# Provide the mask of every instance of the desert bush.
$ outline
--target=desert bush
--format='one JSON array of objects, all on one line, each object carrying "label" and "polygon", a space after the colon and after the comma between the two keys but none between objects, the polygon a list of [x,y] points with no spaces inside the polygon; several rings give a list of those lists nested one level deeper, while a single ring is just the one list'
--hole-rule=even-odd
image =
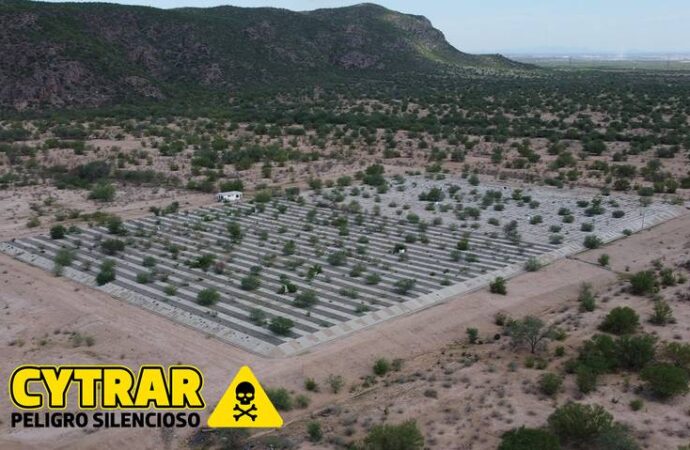
[{"label": "desert bush", "polygon": [[50,237],[55,240],[64,238],[66,234],[66,228],[62,225],[56,225],[50,228]]},{"label": "desert bush", "polygon": [[548,419],[549,426],[554,433],[559,439],[561,443],[576,443],[579,445],[583,445],[588,442],[593,442],[597,437],[610,430],[613,426],[613,416],[602,407],[598,405],[588,405],[571,402],[569,402],[555,410]]},{"label": "desert bush", "polygon": [[502,277],[497,277],[489,284],[490,292],[493,293],[503,295],[507,294],[506,280]]},{"label": "desert bush", "polygon": [[631,293],[638,295],[646,295],[658,291],[658,282],[653,271],[641,271],[631,276],[629,280]]},{"label": "desert bush", "polygon": [[378,284],[381,280],[381,278],[379,274],[375,273],[370,273],[366,275],[365,279],[365,283],[368,285],[374,285]]},{"label": "desert bush", "polygon": [[74,251],[72,250],[63,248],[57,251],[53,261],[55,264],[64,267],[72,266],[71,265],[74,259]]},{"label": "desert bush", "polygon": [[679,395],[685,395],[688,391],[688,373],[683,369],[668,363],[657,363],[646,367],[640,372],[641,379],[647,383],[647,386],[653,394],[662,399],[670,398]]},{"label": "desert bush", "polygon": [[654,359],[656,351],[656,338],[648,334],[642,334],[633,336],[627,335],[623,336],[616,341],[616,361],[618,367],[629,370],[639,371]]},{"label": "desert bush", "polygon": [[91,190],[88,195],[89,199],[105,202],[110,202],[114,200],[116,192],[115,188],[112,184],[108,183],[100,183],[95,186]]},{"label": "desert bush", "polygon": [[241,242],[243,236],[243,232],[241,226],[238,222],[232,221],[226,224],[226,229],[230,237],[232,242],[237,243]]},{"label": "desert bush", "polygon": [[290,393],[284,388],[267,388],[265,391],[271,402],[277,410],[282,411],[289,411],[293,409],[294,405],[293,399]]},{"label": "desert bush", "polygon": [[292,320],[287,318],[281,317],[273,317],[269,325],[269,330],[278,335],[285,336],[289,335],[294,324]]},{"label": "desert bush", "polygon": [[197,304],[204,306],[210,306],[216,304],[220,299],[220,294],[216,289],[208,288],[201,291],[197,294]]},{"label": "desert bush", "polygon": [[690,374],[690,344],[674,342],[671,342],[664,345],[661,350],[661,354],[664,360],[669,362],[675,366],[681,368]]},{"label": "desert bush", "polygon": [[107,239],[101,243],[101,248],[104,253],[108,255],[115,255],[119,252],[124,250],[125,246],[124,242],[118,239]]},{"label": "desert bush", "polygon": [[250,311],[250,320],[255,324],[259,326],[261,326],[265,325],[267,318],[266,313],[262,310],[258,308],[252,308]]},{"label": "desert bush", "polygon": [[314,392],[319,392],[319,388],[317,382],[312,378],[306,378],[304,382],[304,386],[307,391]]},{"label": "desert bush", "polygon": [[400,279],[394,283],[394,288],[396,293],[402,295],[407,294],[410,290],[414,288],[416,281],[415,279]]},{"label": "desert bush", "polygon": [[677,280],[676,276],[671,268],[662,268],[659,272],[661,285],[665,287],[677,285]]},{"label": "desert bush", "polygon": [[323,438],[323,434],[320,423],[316,421],[312,421],[307,424],[307,432],[309,436],[310,441],[315,442],[319,442]]},{"label": "desert bush", "polygon": [[653,312],[650,318],[650,322],[653,324],[662,326],[670,323],[674,323],[675,321],[672,308],[665,300],[659,299],[654,302]]},{"label": "desert bush", "polygon": [[617,307],[611,310],[604,319],[598,328],[603,331],[618,335],[633,333],[639,325],[639,315],[631,308],[626,306],[624,307]]},{"label": "desert bush", "polygon": [[544,373],[540,378],[538,383],[540,391],[544,394],[548,396],[555,396],[559,391],[563,381],[562,377],[556,374],[552,373]]},{"label": "desert bush", "polygon": [[598,377],[597,373],[590,368],[584,365],[581,365],[577,367],[575,372],[576,376],[576,384],[578,388],[581,393],[586,394],[592,391],[596,390],[597,383]]},{"label": "desert bush", "polygon": [[644,403],[641,399],[635,399],[631,401],[630,401],[629,405],[632,411],[638,411],[643,408]]},{"label": "desert bush", "polygon": [[591,285],[587,283],[583,283],[580,288],[580,292],[578,298],[580,305],[580,310],[589,312],[593,311],[596,307],[596,299],[594,294],[593,294]]},{"label": "desert bush", "polygon": [[344,385],[344,380],[342,376],[338,375],[330,374],[327,379],[327,384],[328,384],[330,388],[332,393],[336,394],[340,392],[340,391]]},{"label": "desert bush", "polygon": [[165,294],[169,296],[173,296],[176,295],[177,291],[177,288],[173,285],[166,285],[166,286],[164,289]]},{"label": "desert bush", "polygon": [[315,292],[310,290],[306,290],[298,294],[293,301],[293,305],[300,308],[311,308],[319,301]]},{"label": "desert bush", "polygon": [[424,438],[414,421],[409,421],[398,425],[377,425],[373,426],[363,442],[362,450],[422,450],[424,443]]},{"label": "desert bush", "polygon": [[341,266],[345,264],[347,260],[347,253],[344,251],[337,251],[330,254],[329,255],[327,259],[328,263],[333,266]]},{"label": "desert bush", "polygon": [[251,274],[241,279],[240,284],[241,289],[248,291],[252,291],[257,289],[261,286],[261,281],[258,275]]},{"label": "desert bush", "polygon": [[586,236],[583,242],[584,247],[588,249],[595,249],[600,247],[603,243],[603,242],[598,236],[594,235],[589,235],[587,236]]},{"label": "desert bush", "polygon": [[136,275],[136,281],[141,284],[146,284],[150,282],[151,280],[151,275],[147,272],[141,272]]},{"label": "desert bush", "polygon": [[390,363],[387,359],[383,358],[379,358],[374,364],[373,369],[374,374],[381,376],[385,375],[390,369]]},{"label": "desert bush", "polygon": [[477,342],[478,338],[478,329],[476,328],[467,328],[466,331],[468,338],[468,340],[470,344],[474,344]]},{"label": "desert bush", "polygon": [[116,276],[115,269],[115,262],[111,260],[106,260],[101,264],[100,271],[96,277],[96,281],[99,286],[106,284],[115,280]]},{"label": "desert bush", "polygon": [[525,428],[524,426],[519,428],[508,431],[502,435],[498,450],[560,450],[560,445],[558,439],[554,434],[547,430],[531,428]]},{"label": "desert bush", "polygon": [[142,263],[143,266],[146,267],[150,268],[155,266],[157,262],[154,256],[147,256],[143,258]]},{"label": "desert bush", "polygon": [[111,215],[106,220],[105,224],[107,229],[110,234],[123,236],[127,234],[127,230],[124,226],[122,219],[119,216]]},{"label": "desert bush", "polygon": [[529,272],[535,272],[539,270],[542,266],[542,265],[538,259],[538,258],[532,256],[532,257],[528,258],[524,266],[525,270]]},{"label": "desert bush", "polygon": [[598,258],[598,262],[601,266],[605,267],[609,266],[610,262],[610,256],[607,254],[603,254]]}]

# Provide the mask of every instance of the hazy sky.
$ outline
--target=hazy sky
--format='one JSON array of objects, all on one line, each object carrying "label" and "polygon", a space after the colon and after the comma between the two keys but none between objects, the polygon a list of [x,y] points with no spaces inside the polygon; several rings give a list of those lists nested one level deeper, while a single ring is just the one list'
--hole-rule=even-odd
[{"label": "hazy sky", "polygon": [[[403,12],[423,15],[429,18],[435,26],[443,31],[449,41],[460,50],[471,52],[523,52],[551,50],[567,52],[593,51],[625,54],[637,51],[690,53],[690,0],[427,0],[423,1],[403,0],[380,0],[375,3]],[[297,10],[309,10],[324,7],[334,7],[355,4],[362,1],[323,0],[123,0],[115,3],[137,4],[166,8],[186,6],[204,7],[225,4],[240,6],[271,6]]]}]

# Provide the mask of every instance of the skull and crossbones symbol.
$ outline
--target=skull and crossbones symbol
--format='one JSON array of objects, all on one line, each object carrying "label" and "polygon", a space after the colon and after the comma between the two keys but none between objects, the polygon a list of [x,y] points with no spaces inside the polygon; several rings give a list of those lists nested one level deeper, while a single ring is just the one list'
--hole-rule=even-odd
[{"label": "skull and crossbones symbol", "polygon": [[[257,407],[253,404],[255,397],[255,387],[249,382],[244,381],[238,384],[235,390],[236,398],[237,402],[234,407],[233,411],[237,411],[239,413],[233,415],[235,421],[237,421],[244,416],[249,417],[253,423],[258,416],[257,414],[252,414],[253,411],[258,411]],[[243,408],[239,405],[250,406],[247,408]]]}]

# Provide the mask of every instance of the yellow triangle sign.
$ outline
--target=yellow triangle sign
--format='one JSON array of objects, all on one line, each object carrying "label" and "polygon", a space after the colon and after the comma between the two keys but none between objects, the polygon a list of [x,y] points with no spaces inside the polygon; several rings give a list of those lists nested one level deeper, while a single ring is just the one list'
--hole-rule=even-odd
[{"label": "yellow triangle sign", "polygon": [[242,366],[221,398],[208,420],[208,426],[212,428],[281,428],[284,422],[255,376],[248,366]]}]

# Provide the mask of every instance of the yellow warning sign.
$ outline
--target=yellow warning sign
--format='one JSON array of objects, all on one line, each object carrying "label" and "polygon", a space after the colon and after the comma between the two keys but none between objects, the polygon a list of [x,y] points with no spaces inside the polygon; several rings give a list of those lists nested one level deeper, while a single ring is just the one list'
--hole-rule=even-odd
[{"label": "yellow warning sign", "polygon": [[248,366],[242,366],[208,419],[208,426],[214,428],[277,428],[282,427],[283,421],[255,376]]}]

